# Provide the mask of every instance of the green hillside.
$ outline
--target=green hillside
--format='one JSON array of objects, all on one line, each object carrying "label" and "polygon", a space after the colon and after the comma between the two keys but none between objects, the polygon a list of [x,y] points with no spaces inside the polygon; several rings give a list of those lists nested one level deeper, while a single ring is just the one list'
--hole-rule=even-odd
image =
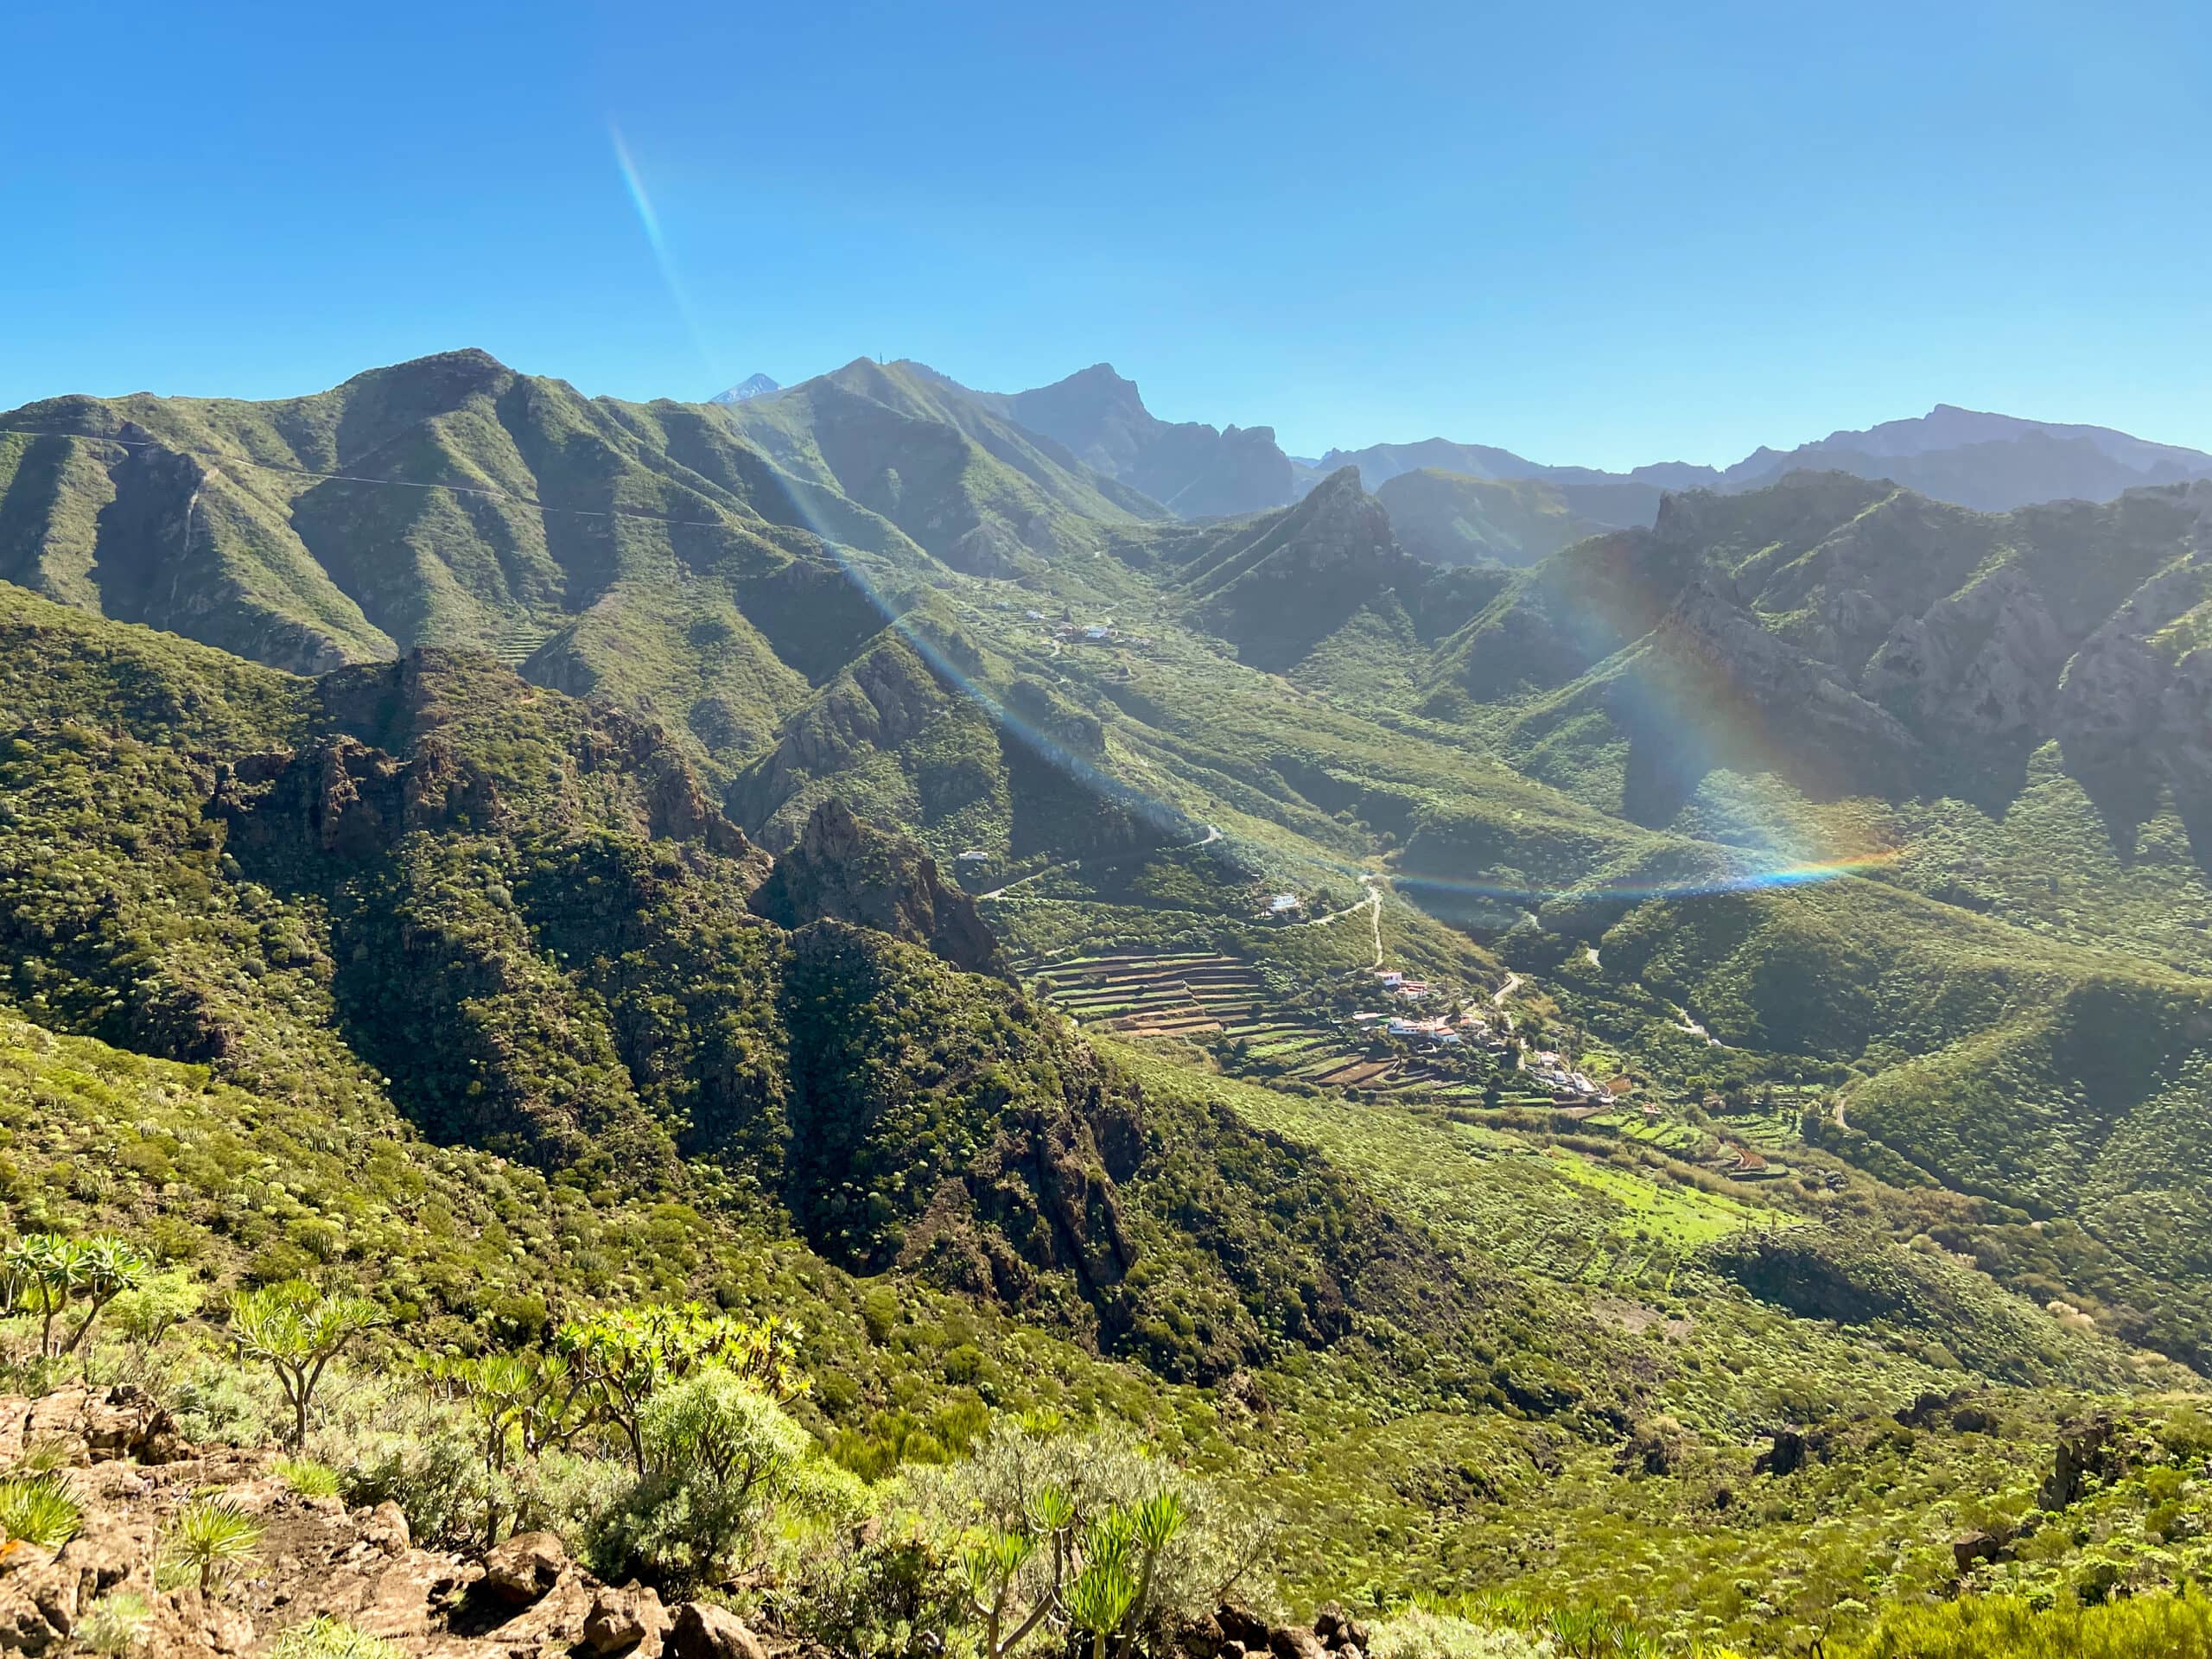
[{"label": "green hillside", "polygon": [[1390,477],[1374,490],[1402,543],[1416,556],[1442,567],[1489,562],[1516,567],[1529,565],[1573,543],[1601,532],[1608,526],[1571,510],[1557,486],[1540,479],[1491,480],[1423,467]]},{"label": "green hillside", "polygon": [[[0,1095],[15,1232],[112,1226],[216,1287],[311,1275],[369,1287],[396,1322],[363,1365],[511,1346],[558,1312],[674,1296],[798,1319],[817,1392],[792,1406],[822,1454],[867,1480],[968,1463],[998,1423],[1118,1421],[1276,1530],[1263,1575],[1291,1605],[1517,1591],[1522,1611],[1599,1604],[1659,1635],[1789,1653],[1963,1587],[2053,1598],[2176,1586],[2197,1570],[2188,1392],[2212,1358],[2212,1242],[2198,1213],[2212,1039],[2201,486],[1983,516],[1840,474],[1667,498],[1652,528],[1590,536],[1545,479],[1493,486],[1406,471],[1370,496],[1351,467],[1253,517],[1182,519],[1001,407],[911,365],[861,363],[778,395],[716,406],[593,400],[462,352],[280,403],[59,398],[0,417]],[[2092,1486],[2041,1502],[2084,1413],[2127,1425]],[[1504,1602],[1448,1602],[1497,1627],[1528,1622]]]}]

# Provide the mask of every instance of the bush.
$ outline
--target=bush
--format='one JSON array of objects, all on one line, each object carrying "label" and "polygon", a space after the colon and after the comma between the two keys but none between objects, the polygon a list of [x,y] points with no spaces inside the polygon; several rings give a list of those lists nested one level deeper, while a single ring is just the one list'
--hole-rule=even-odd
[{"label": "bush", "polygon": [[[1047,1491],[1065,1493],[1079,1526],[1103,1522],[1111,1514],[1135,1515],[1152,1504],[1172,1502],[1180,1511],[1180,1523],[1159,1553],[1147,1596],[1147,1617],[1155,1631],[1210,1610],[1233,1592],[1245,1599],[1268,1599],[1273,1586],[1256,1580],[1274,1528],[1250,1503],[1153,1457],[1128,1430],[1116,1424],[1060,1433],[1050,1421],[1019,1424],[1001,1419],[968,1460],[941,1471],[911,1469],[907,1477],[918,1508],[949,1539],[976,1530],[1013,1535],[1032,1529],[1036,1496]],[[1040,1550],[1022,1567],[1021,1600],[1045,1592],[1050,1552]]]},{"label": "bush", "polygon": [[735,1567],[753,1548],[762,1521],[776,1501],[794,1491],[793,1476],[813,1448],[811,1440],[762,1388],[719,1366],[709,1366],[652,1395],[639,1414],[638,1428],[647,1473],[594,1530],[588,1548],[602,1572],[612,1578],[634,1574],[679,1587],[712,1582]]},{"label": "bush", "polygon": [[129,1653],[144,1639],[151,1617],[151,1608],[143,1596],[120,1589],[107,1595],[86,1610],[72,1633],[76,1642],[89,1652],[111,1657]]},{"label": "bush", "polygon": [[503,1532],[547,1529],[560,1535],[571,1548],[581,1549],[596,1520],[621,1499],[634,1480],[624,1463],[553,1447],[505,1467],[493,1467],[483,1458],[480,1429],[465,1404],[417,1395],[374,1402],[361,1420],[319,1431],[313,1442],[319,1457],[339,1468],[346,1502],[355,1507],[393,1501],[407,1517],[412,1538],[427,1547],[454,1548],[493,1542]]},{"label": "bush", "polygon": [[338,1496],[343,1484],[337,1471],[321,1463],[305,1458],[279,1457],[273,1465],[273,1473],[295,1492],[303,1497],[318,1497]]},{"label": "bush", "polygon": [[2037,1607],[2017,1598],[1968,1598],[1928,1608],[1892,1610],[1863,1645],[1848,1650],[1849,1659],[2212,1659],[2212,1601],[2157,1594],[2140,1596],[2093,1608]]},{"label": "bush", "polygon": [[394,1643],[359,1630],[340,1620],[325,1616],[282,1633],[271,1649],[271,1659],[402,1659],[403,1650]]},{"label": "bush", "polygon": [[75,1535],[82,1518],[81,1510],[58,1470],[0,1478],[0,1532],[7,1538],[58,1550]]},{"label": "bush", "polygon": [[1373,1625],[1368,1652],[1372,1659],[1536,1659],[1547,1650],[1531,1638],[1512,1630],[1483,1624],[1453,1615],[1409,1608]]}]

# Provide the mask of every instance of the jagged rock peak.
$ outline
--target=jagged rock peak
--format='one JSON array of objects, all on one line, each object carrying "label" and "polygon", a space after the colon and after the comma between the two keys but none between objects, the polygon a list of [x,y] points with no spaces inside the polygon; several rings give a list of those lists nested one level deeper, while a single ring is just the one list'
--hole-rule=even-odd
[{"label": "jagged rock peak", "polygon": [[931,856],[918,842],[862,822],[834,796],[815,808],[793,848],[777,860],[770,874],[747,900],[753,912],[791,930],[826,918],[868,927],[928,948],[955,966],[974,972],[1002,972],[1001,951],[970,897],[944,881]]},{"label": "jagged rock peak", "polygon": [[709,401],[721,404],[731,404],[772,395],[782,390],[778,382],[763,373],[756,372],[744,380],[713,396]]}]

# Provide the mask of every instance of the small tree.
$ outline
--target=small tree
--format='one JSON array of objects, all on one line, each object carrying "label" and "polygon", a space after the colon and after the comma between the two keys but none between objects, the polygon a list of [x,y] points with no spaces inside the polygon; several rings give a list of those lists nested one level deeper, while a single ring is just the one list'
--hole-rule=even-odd
[{"label": "small tree", "polygon": [[85,1305],[83,1316],[61,1352],[73,1353],[82,1344],[101,1311],[123,1293],[137,1291],[144,1284],[151,1270],[151,1262],[133,1247],[110,1235],[95,1236],[77,1249],[71,1289],[82,1296]]},{"label": "small tree", "polygon": [[1120,1650],[1126,1659],[1138,1625],[1148,1613],[1161,1554],[1181,1531],[1188,1513],[1180,1497],[1172,1491],[1162,1491],[1151,1496],[1126,1512],[1129,1538],[1140,1559],[1135,1592],[1122,1625]]},{"label": "small tree", "polygon": [[210,1497],[194,1500],[180,1512],[169,1535],[163,1578],[195,1580],[202,1598],[211,1595],[217,1581],[233,1567],[256,1554],[264,1529],[230,1500]]},{"label": "small tree", "polygon": [[659,1389],[711,1364],[756,1386],[777,1401],[788,1401],[805,1392],[808,1382],[797,1366],[797,1329],[780,1320],[747,1321],[709,1312],[697,1303],[604,1311],[563,1325],[555,1334],[554,1351],[572,1366],[572,1377],[600,1420],[612,1423],[625,1436],[639,1478],[648,1473],[648,1458],[639,1420],[644,1406]]},{"label": "small tree", "polygon": [[585,1398],[586,1382],[564,1355],[521,1352],[467,1357],[430,1357],[423,1361],[423,1369],[434,1390],[467,1402],[484,1427],[483,1458],[488,1471],[504,1470],[517,1450],[528,1456],[551,1446],[564,1445],[588,1420],[589,1401]]},{"label": "small tree", "polygon": [[[101,1311],[115,1298],[143,1284],[152,1264],[132,1246],[109,1234],[80,1242],[49,1233],[26,1236],[0,1251],[0,1270],[8,1281],[12,1305],[41,1316],[39,1353],[41,1359],[72,1353],[82,1344]],[[83,1316],[66,1341],[57,1339],[56,1328],[73,1300],[84,1303]]]},{"label": "small tree", "polygon": [[304,1445],[314,1392],[328,1364],[353,1338],[380,1323],[380,1312],[375,1303],[356,1296],[328,1296],[308,1281],[296,1280],[232,1295],[230,1310],[241,1357],[270,1365],[295,1414],[290,1441],[295,1450]]},{"label": "small tree", "polygon": [[[992,1529],[963,1554],[962,1563],[976,1613],[986,1620],[983,1659],[1003,1659],[1059,1605],[1070,1540],[1076,1517],[1074,1501],[1064,1488],[1050,1486],[1039,1490],[1028,1505],[1019,1530]],[[1036,1590],[1029,1612],[1002,1641],[1001,1633],[1026,1568],[1039,1548],[1040,1540],[1050,1548],[1047,1575]]]},{"label": "small tree", "polygon": [[60,1234],[42,1233],[28,1235],[10,1243],[0,1255],[0,1270],[6,1272],[10,1306],[41,1316],[39,1357],[44,1359],[53,1353],[52,1332],[55,1319],[67,1304],[79,1247]]}]

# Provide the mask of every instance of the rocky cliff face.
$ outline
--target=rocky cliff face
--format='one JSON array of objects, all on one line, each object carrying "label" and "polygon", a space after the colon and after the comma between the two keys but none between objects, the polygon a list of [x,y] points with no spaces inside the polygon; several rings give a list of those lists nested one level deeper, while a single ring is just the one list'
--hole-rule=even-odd
[{"label": "rocky cliff face", "polygon": [[2212,642],[2212,556],[2205,537],[2212,482],[2137,491],[2107,506],[2072,501],[1992,518],[1841,473],[1796,474],[1769,489],[1737,496],[1704,490],[1669,497],[1653,529],[1575,546],[1535,569],[1446,656],[1446,671],[1464,691],[1484,699],[1572,683],[1590,674],[1614,724],[1628,732],[1636,816],[1666,812],[1712,768],[1777,772],[1820,792],[1955,793],[2008,799],[2034,750],[2053,739],[2116,825],[2140,823],[2169,789],[2194,823],[2212,810],[2212,772],[2203,766],[2200,656]]},{"label": "rocky cliff face", "polygon": [[1356,468],[1340,468],[1294,508],[1252,521],[1200,549],[1184,575],[1202,625],[1236,644],[1244,661],[1279,671],[1295,663],[1370,599],[1393,588],[1408,601],[1435,572],[1398,546],[1386,510],[1362,489]]},{"label": "rocky cliff face", "polygon": [[942,880],[933,860],[923,848],[905,837],[864,824],[834,797],[815,809],[795,845],[777,860],[772,871],[747,902],[754,912],[791,930],[825,918],[863,926],[929,949],[957,967],[973,972],[1004,972],[1002,956],[971,898]]},{"label": "rocky cliff face", "polygon": [[1200,423],[1166,423],[1151,415],[1135,385],[1102,363],[1048,386],[997,399],[1016,422],[1064,445],[1085,464],[1147,494],[1185,519],[1246,514],[1287,504],[1296,497],[1296,472],[1268,427],[1217,429]]}]

